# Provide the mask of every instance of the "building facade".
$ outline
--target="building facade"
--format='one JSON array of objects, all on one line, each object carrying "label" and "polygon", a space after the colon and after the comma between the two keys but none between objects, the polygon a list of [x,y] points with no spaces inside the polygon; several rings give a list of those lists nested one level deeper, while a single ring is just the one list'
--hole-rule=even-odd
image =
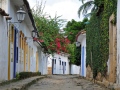
[{"label": "building facade", "polygon": [[82,30],[77,34],[76,41],[77,41],[76,44],[77,42],[76,46],[80,46],[81,44],[81,52],[80,50],[81,54],[81,63],[80,76],[86,77],[86,31]]},{"label": "building facade", "polygon": [[52,63],[51,62],[52,66],[52,74],[69,74],[69,60],[67,55],[63,54],[62,55],[60,54],[55,53],[52,60],[51,59]]},{"label": "building facade", "polygon": [[[26,0],[0,0],[0,10],[5,11],[2,13],[0,15],[0,21],[3,21],[1,22],[0,23],[0,49],[0,81],[9,80],[15,78],[16,74],[16,73],[29,71],[30,72],[41,72],[42,74],[46,74],[47,70],[47,66],[43,64],[47,64],[47,57],[45,53],[43,53],[42,49],[39,43],[41,42],[34,41],[31,33],[32,33],[33,30],[37,30],[36,29],[33,17],[30,11],[30,7],[28,1]],[[18,23],[18,21],[16,13],[19,9],[21,6],[26,13],[25,20],[20,23]],[[4,16],[3,14],[4,13]]]}]

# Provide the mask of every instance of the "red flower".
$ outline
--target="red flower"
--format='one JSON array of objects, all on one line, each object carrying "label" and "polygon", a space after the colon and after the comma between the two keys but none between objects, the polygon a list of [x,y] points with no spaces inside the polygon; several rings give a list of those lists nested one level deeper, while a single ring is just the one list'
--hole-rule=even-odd
[{"label": "red flower", "polygon": [[36,41],[37,41],[37,38],[34,37],[33,40]]},{"label": "red flower", "polygon": [[65,43],[68,44],[70,43],[70,40],[67,38],[65,38]]},{"label": "red flower", "polygon": [[43,42],[45,41],[43,40],[37,40],[42,43]]}]

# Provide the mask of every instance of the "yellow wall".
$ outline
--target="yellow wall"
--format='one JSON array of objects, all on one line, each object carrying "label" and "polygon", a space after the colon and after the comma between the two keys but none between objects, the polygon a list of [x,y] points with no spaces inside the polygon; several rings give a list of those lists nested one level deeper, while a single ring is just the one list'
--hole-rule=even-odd
[{"label": "yellow wall", "polygon": [[14,53],[14,47],[13,47],[10,45],[14,43],[14,27],[11,23],[9,26],[8,39],[8,80],[12,79],[10,78],[11,76],[10,75],[11,69],[10,71],[11,67],[11,64],[10,66],[11,62],[13,62],[14,57],[13,59],[14,55],[13,57]]}]

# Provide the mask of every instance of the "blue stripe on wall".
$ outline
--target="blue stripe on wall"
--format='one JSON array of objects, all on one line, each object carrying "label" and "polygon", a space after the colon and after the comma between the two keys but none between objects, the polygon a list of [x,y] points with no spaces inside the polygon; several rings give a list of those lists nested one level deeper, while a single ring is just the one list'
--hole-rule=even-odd
[{"label": "blue stripe on wall", "polygon": [[17,43],[16,42],[18,30],[15,28],[14,27],[15,32],[14,30],[14,65],[13,76],[15,79],[16,75],[16,69],[17,57],[18,56],[17,53],[18,55],[17,51],[18,53],[17,47]]},{"label": "blue stripe on wall", "polygon": [[84,47],[82,47],[82,76],[84,76],[84,69],[85,71],[84,64]]}]

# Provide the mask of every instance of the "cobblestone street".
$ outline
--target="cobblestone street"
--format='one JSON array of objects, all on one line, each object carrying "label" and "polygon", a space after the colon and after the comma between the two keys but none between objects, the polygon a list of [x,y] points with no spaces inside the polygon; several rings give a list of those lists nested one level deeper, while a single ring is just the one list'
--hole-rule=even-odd
[{"label": "cobblestone street", "polygon": [[93,84],[92,82],[82,79],[77,78],[76,76],[68,75],[64,76],[66,75],[54,75],[52,76],[48,76],[48,78],[43,78],[45,79],[40,80],[35,84],[29,87],[28,90],[109,90],[109,89],[102,87],[96,84]]}]

